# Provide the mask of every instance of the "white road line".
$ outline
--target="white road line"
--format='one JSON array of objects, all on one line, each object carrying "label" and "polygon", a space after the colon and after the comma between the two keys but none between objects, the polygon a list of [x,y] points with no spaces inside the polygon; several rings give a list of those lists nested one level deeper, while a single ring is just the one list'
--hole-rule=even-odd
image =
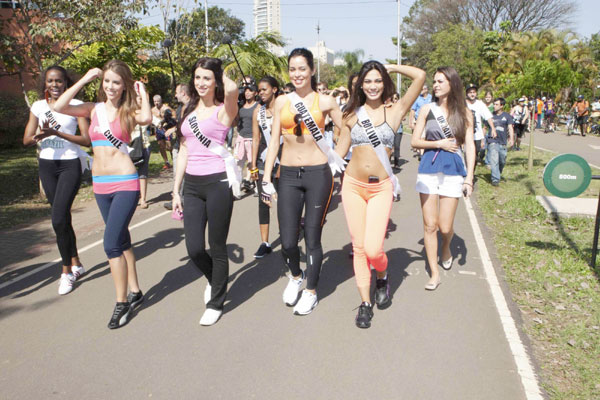
[{"label": "white road line", "polygon": [[[24,274],[19,276],[12,280],[0,284],[0,290],[8,286],[37,273],[45,269],[55,265],[63,259],[61,257],[47,263]],[[140,222],[128,228],[131,230],[137,228],[141,226],[165,215],[170,213],[172,211],[165,211],[150,218],[146,220]],[[99,240],[95,242],[88,245],[83,248],[78,250],[79,254],[83,253],[103,243],[103,240]]]},{"label": "white road line", "polygon": [[465,199],[465,206],[475,238],[476,243],[480,253],[485,274],[494,301],[508,342],[514,359],[528,400],[539,399],[543,399],[530,359],[521,340],[514,320],[509,309],[501,287],[498,280],[493,266],[479,225],[471,204],[470,199]]},{"label": "white road line", "polygon": [[[537,146],[534,145],[534,148],[544,151],[558,154],[558,152],[553,150],[548,149]],[[599,169],[600,169],[600,166],[597,166],[588,162],[589,165],[594,168]]]},{"label": "white road line", "polygon": [[475,271],[459,270],[458,273],[464,275],[469,275],[476,276],[476,272]]}]

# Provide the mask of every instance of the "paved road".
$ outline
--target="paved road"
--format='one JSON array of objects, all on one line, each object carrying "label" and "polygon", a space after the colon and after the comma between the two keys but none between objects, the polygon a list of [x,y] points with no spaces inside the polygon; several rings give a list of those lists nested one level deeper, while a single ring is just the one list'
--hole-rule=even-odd
[{"label": "paved road", "polygon": [[[0,233],[0,334],[3,340],[0,355],[0,384],[3,399],[62,397],[96,399],[121,398],[280,399],[523,399],[527,396],[497,310],[463,201],[458,210],[452,249],[457,258],[453,270],[443,273],[441,286],[433,293],[422,289],[428,278],[424,268],[421,214],[417,196],[413,189],[417,163],[411,157],[399,175],[404,191],[402,202],[394,204],[386,247],[389,259],[393,305],[385,311],[376,310],[371,330],[359,330],[353,323],[359,301],[349,255],[350,242],[339,197],[334,198],[324,231],[324,263],[318,291],[320,304],[310,316],[297,317],[282,303],[281,294],[286,282],[278,240],[273,254],[258,262],[251,257],[258,244],[257,199],[251,196],[236,202],[229,238],[231,277],[228,299],[222,319],[214,327],[204,328],[197,323],[204,309],[202,297],[206,281],[191,265],[186,253],[181,224],[165,214],[132,230],[141,284],[147,300],[126,327],[111,332],[106,326],[114,304],[114,289],[101,244],[91,247],[80,255],[89,272],[69,295],[57,296],[58,265],[32,273],[37,268],[59,257],[48,221]],[[91,202],[74,213],[80,249],[102,238],[102,225],[96,205]],[[154,181],[150,188],[150,198],[159,199],[147,210],[137,210],[132,226],[164,212],[161,204],[171,186],[166,179]],[[271,225],[271,238],[277,239],[277,222]],[[410,153],[405,137],[402,154]],[[510,318],[510,312],[503,311],[503,321]]]},{"label": "paved road", "polygon": [[[534,139],[534,146],[557,153],[571,153],[579,155],[585,159],[590,164],[600,169],[600,137],[593,135],[587,135],[583,137],[579,135],[575,135],[567,136],[566,131],[560,131],[546,134],[540,130],[535,130]],[[528,144],[530,139],[526,137],[523,143]]]}]

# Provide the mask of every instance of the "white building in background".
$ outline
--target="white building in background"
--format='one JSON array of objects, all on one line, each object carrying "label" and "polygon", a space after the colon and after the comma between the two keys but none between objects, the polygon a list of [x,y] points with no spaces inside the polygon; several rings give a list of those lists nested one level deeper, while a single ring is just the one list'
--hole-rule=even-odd
[{"label": "white building in background", "polygon": [[[281,25],[280,0],[254,0],[254,7],[253,11],[254,21],[254,38],[264,31],[281,33]],[[279,56],[283,55],[283,49],[278,46],[270,46],[270,51]]]},{"label": "white building in background", "polygon": [[321,64],[325,64],[334,65],[334,51],[326,47],[324,41],[318,41],[315,47],[309,47],[308,50],[312,53],[315,60],[319,58]]}]

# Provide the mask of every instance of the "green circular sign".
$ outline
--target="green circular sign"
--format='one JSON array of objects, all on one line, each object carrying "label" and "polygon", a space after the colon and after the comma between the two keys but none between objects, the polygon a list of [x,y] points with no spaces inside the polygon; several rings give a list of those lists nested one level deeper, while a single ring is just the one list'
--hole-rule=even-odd
[{"label": "green circular sign", "polygon": [[551,194],[563,198],[569,198],[578,196],[586,190],[590,183],[591,179],[591,169],[587,162],[580,156],[573,154],[563,154],[555,157],[547,164],[544,170],[543,177],[544,185]]}]

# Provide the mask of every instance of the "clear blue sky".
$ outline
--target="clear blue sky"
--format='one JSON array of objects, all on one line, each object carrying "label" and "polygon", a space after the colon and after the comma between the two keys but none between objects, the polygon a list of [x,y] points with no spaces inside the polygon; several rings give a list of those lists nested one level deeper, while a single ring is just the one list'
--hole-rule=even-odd
[{"label": "clear blue sky", "polygon": [[[287,50],[297,47],[307,47],[314,46],[317,40],[316,26],[318,21],[321,27],[320,38],[325,41],[327,47],[335,51],[349,51],[362,48],[365,53],[364,59],[376,59],[382,61],[386,58],[396,59],[396,50],[391,41],[391,37],[396,36],[397,26],[397,0],[281,0],[282,34],[288,43]],[[600,12],[600,0],[578,0],[579,8],[575,14],[570,28],[586,38],[600,30],[597,16]],[[230,10],[232,14],[245,22],[246,36],[250,37],[253,30],[253,0],[208,0],[209,7],[215,5]],[[163,27],[159,9],[154,8],[149,16],[143,17],[143,24],[157,24]],[[400,0],[401,16],[406,16],[414,0]],[[183,1],[182,3],[193,4],[193,1]],[[203,5],[203,0],[199,0],[199,5]]]}]

